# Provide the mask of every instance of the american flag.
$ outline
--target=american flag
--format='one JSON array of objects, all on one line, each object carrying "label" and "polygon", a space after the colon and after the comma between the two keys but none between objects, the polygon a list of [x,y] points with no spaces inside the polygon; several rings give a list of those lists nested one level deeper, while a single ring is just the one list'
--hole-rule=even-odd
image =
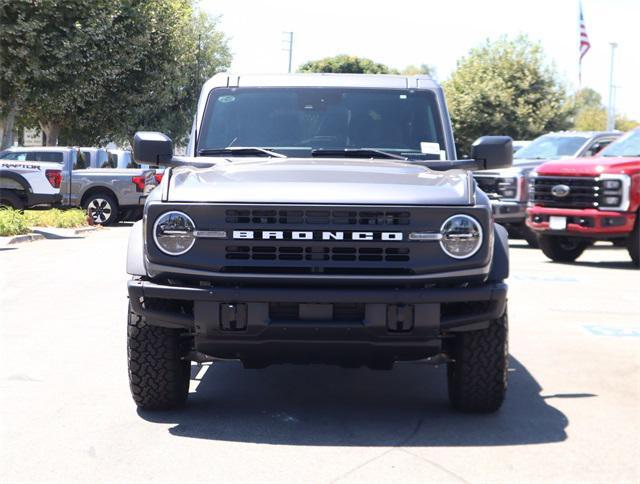
[{"label": "american flag", "polygon": [[579,77],[581,82],[581,66],[582,60],[591,47],[586,30],[582,9],[582,5],[580,2],[579,7]]}]

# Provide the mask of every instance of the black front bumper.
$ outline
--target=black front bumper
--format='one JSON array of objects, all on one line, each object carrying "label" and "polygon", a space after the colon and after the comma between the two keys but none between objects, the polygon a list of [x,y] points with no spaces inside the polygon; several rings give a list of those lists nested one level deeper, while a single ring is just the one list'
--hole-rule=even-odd
[{"label": "black front bumper", "polygon": [[186,329],[194,333],[197,350],[213,357],[280,362],[304,360],[323,361],[350,359],[365,363],[375,360],[416,360],[440,353],[442,339],[447,333],[481,328],[504,313],[506,306],[507,286],[503,283],[488,283],[471,287],[429,288],[225,287],[206,288],[164,285],[142,280],[132,280],[127,284],[132,310],[153,325]]}]

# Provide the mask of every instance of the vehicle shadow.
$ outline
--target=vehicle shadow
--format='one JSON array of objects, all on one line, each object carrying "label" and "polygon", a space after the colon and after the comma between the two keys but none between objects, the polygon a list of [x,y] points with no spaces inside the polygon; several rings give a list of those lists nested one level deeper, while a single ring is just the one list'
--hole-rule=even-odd
[{"label": "vehicle shadow", "polygon": [[565,441],[568,418],[545,399],[587,397],[596,395],[582,394],[541,396],[539,384],[519,361],[511,356],[510,381],[507,400],[499,413],[487,415],[460,414],[450,409],[446,396],[446,370],[444,366],[436,368],[416,363],[397,364],[395,370],[378,372],[366,369],[343,369],[325,366],[276,366],[263,370],[244,370],[238,362],[213,362],[190,397],[187,407],[179,411],[163,412],[138,411],[141,417],[150,422],[176,424],[168,430],[175,436],[203,439],[285,445],[342,446],[492,446],[533,444]]},{"label": "vehicle shadow", "polygon": [[560,262],[546,261],[550,264],[556,264],[567,265],[577,267],[588,267],[604,269],[636,270],[638,269],[632,262],[631,260],[625,261],[583,261],[577,260],[573,262]]},{"label": "vehicle shadow", "polygon": [[134,225],[135,221],[119,221],[116,223],[108,226],[108,228],[130,228]]},{"label": "vehicle shadow", "polygon": [[42,235],[45,239],[50,240],[56,240],[79,239],[86,238],[81,235],[72,235],[70,231],[69,234],[60,233],[56,233],[48,231],[34,230],[35,233]]},{"label": "vehicle shadow", "polygon": [[540,250],[530,246],[526,241],[517,239],[509,239],[508,244],[510,249],[523,249]]}]

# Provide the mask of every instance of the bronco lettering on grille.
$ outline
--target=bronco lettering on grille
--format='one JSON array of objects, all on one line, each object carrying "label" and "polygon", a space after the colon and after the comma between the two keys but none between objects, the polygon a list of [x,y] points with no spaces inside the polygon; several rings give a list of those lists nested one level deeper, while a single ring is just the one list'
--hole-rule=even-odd
[{"label": "bronco lettering on grille", "polygon": [[404,237],[402,232],[344,231],[302,231],[244,230],[233,230],[233,239],[248,240],[307,240],[311,241],[316,240],[335,240],[370,241],[374,240],[379,241],[402,241]]}]

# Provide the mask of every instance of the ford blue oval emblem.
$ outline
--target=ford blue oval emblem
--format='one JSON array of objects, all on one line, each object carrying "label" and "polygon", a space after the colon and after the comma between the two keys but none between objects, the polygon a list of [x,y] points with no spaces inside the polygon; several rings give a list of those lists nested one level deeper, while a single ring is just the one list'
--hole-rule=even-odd
[{"label": "ford blue oval emblem", "polygon": [[571,190],[569,186],[564,184],[558,184],[560,185],[556,185],[551,188],[551,193],[554,197],[561,198],[565,197],[569,195]]}]

